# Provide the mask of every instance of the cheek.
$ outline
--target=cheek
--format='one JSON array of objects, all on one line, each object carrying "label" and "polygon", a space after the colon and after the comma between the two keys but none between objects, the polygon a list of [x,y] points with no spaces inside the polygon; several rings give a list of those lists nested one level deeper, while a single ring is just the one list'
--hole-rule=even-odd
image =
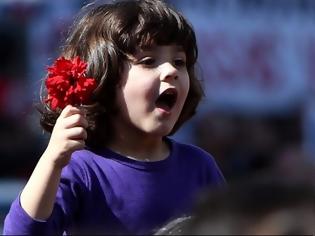
[{"label": "cheek", "polygon": [[135,102],[147,103],[145,102],[150,101],[155,97],[158,92],[158,84],[153,80],[148,79],[150,78],[143,79],[145,78],[132,78],[134,79],[128,81],[121,89],[122,96],[126,103],[128,104],[132,104]]},{"label": "cheek", "polygon": [[140,99],[142,98],[149,99],[155,95],[158,90],[159,86],[159,81],[155,79],[155,77],[151,75],[153,74],[143,72],[139,73],[131,73],[129,74],[129,78],[126,84],[125,83],[124,92],[132,99],[138,98]]}]

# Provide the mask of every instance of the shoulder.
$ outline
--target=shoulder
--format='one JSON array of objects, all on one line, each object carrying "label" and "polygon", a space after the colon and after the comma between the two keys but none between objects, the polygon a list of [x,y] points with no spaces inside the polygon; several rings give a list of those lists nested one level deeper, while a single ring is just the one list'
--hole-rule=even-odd
[{"label": "shoulder", "polygon": [[93,159],[98,155],[89,150],[85,149],[81,150],[79,150],[74,152],[72,155],[70,163],[76,165],[85,165],[93,161]]},{"label": "shoulder", "polygon": [[194,160],[205,161],[209,162],[210,161],[215,161],[213,156],[209,153],[203,149],[195,145],[191,144],[183,143],[170,139],[170,141],[172,144],[172,146],[177,155],[182,156],[186,158],[193,158]]},{"label": "shoulder", "polygon": [[71,159],[67,167],[77,170],[88,169],[85,167],[89,166],[93,166],[92,164],[95,158],[96,154],[88,150],[85,149],[83,150],[76,151],[72,154]]},{"label": "shoulder", "polygon": [[77,182],[82,182],[88,184],[89,184],[91,177],[91,173],[94,168],[95,164],[94,161],[96,154],[88,150],[83,150],[75,151],[72,155],[69,164],[65,167],[64,168],[62,172],[62,178],[70,179]]},{"label": "shoulder", "polygon": [[196,169],[199,174],[203,175],[212,182],[220,183],[224,183],[225,180],[219,167],[216,162],[215,158],[209,153],[203,149],[195,145],[191,144],[181,143],[177,141],[170,139],[173,149],[176,161],[177,159],[177,164],[180,164],[181,166],[185,166],[190,169]]}]

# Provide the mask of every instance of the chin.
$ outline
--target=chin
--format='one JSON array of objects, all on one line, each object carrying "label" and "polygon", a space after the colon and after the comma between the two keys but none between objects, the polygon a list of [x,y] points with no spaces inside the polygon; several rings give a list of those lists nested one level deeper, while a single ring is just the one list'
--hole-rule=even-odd
[{"label": "chin", "polygon": [[170,134],[173,128],[173,126],[171,127],[160,127],[156,129],[151,131],[150,133],[151,133],[155,135],[161,136],[162,137],[166,136]]},{"label": "chin", "polygon": [[163,137],[169,135],[173,129],[175,125],[176,122],[169,121],[167,122],[163,121],[165,122],[157,122],[151,123],[145,126],[142,126],[142,131],[146,133],[147,134],[155,136],[159,136]]}]

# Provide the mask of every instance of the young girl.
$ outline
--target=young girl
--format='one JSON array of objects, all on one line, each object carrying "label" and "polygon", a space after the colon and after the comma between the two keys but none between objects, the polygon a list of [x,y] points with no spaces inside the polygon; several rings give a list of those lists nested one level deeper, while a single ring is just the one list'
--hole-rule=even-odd
[{"label": "young girl", "polygon": [[47,94],[43,102],[41,125],[51,133],[50,141],[25,187],[12,206],[5,220],[4,234],[150,234],[167,222],[182,215],[189,215],[197,194],[209,186],[219,186],[224,184],[224,180],[214,160],[209,154],[197,147],[177,142],[168,137],[193,115],[202,95],[202,90],[193,69],[197,59],[197,49],[195,35],[193,29],[181,15],[158,0],[128,0],[91,7],[76,23],[72,29],[64,47],[61,56],[49,70],[46,82]]}]

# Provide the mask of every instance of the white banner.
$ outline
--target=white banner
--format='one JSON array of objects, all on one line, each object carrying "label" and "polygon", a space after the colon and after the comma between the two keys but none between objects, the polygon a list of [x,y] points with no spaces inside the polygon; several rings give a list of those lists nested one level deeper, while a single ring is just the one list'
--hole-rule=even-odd
[{"label": "white banner", "polygon": [[303,101],[310,92],[310,88],[315,86],[315,67],[311,64],[315,64],[315,24],[312,15],[293,13],[287,15],[266,11],[247,11],[246,14],[236,6],[225,11],[222,7],[213,10],[207,14],[203,11],[192,10],[186,9],[184,13],[192,23],[196,31],[199,44],[199,63],[201,67],[208,101],[207,106],[220,109],[229,109],[247,112],[279,112],[284,109],[289,109]]}]

